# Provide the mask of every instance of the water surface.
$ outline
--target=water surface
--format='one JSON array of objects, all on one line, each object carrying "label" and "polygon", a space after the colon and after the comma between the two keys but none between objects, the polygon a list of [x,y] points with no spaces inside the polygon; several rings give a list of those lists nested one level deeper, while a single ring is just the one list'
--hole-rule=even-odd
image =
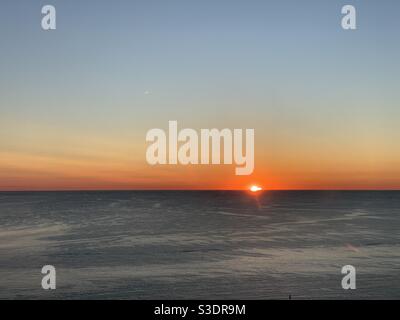
[{"label": "water surface", "polygon": [[[129,191],[123,192],[30,192],[0,193],[0,299],[265,299],[287,299],[290,294],[293,299],[385,299],[400,299],[400,192],[274,191],[255,196],[245,192],[221,191],[200,192],[178,191]],[[41,267],[48,264],[55,265],[57,272],[57,290],[45,292],[41,287]],[[357,290],[346,291],[341,288],[341,267],[350,264],[357,268]]]}]

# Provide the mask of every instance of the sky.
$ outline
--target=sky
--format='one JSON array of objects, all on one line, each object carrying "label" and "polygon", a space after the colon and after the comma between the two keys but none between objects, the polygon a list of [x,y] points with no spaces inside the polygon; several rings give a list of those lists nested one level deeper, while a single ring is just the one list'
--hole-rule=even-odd
[{"label": "sky", "polygon": [[[341,1],[325,0],[261,0],[144,1],[64,0],[1,0],[0,10],[0,190],[175,189],[241,189],[256,183],[267,189],[400,189],[400,108],[400,62],[400,2],[396,0]],[[194,166],[170,165],[150,166],[146,161],[146,132],[153,128],[168,129],[168,120],[177,120],[180,128],[253,128],[255,132],[255,170],[251,176],[235,176],[234,165]],[[355,5],[357,12],[357,30],[347,32],[341,28],[341,7],[347,4]],[[48,4],[55,6],[57,13],[57,29],[49,32],[41,29],[41,7]]]}]

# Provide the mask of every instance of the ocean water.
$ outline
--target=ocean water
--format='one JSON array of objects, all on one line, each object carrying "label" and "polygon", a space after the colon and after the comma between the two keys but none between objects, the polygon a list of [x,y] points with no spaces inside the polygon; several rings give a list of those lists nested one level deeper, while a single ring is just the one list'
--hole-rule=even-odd
[{"label": "ocean water", "polygon": [[[221,191],[200,192],[190,191],[131,191],[125,192],[38,192],[0,193],[0,299],[288,299],[289,294],[294,299],[400,299],[400,192],[278,191],[265,192],[256,196],[245,192]],[[57,290],[46,291],[41,288],[41,267],[48,264],[55,266],[57,273]],[[357,290],[343,290],[341,268],[346,265],[353,265],[357,272]]]}]

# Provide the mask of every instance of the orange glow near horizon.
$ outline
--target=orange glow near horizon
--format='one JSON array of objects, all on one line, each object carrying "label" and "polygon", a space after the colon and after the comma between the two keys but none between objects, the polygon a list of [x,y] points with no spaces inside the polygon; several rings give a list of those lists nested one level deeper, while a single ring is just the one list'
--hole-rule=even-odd
[{"label": "orange glow near horizon", "polygon": [[327,163],[317,165],[312,160],[308,162],[297,159],[297,163],[284,163],[260,156],[255,161],[256,165],[254,173],[250,176],[236,176],[233,172],[233,166],[228,165],[190,166],[175,165],[151,166],[146,163],[143,155],[145,151],[143,147],[129,149],[119,145],[91,141],[91,146],[83,144],[79,148],[70,150],[68,144],[61,144],[58,149],[52,145],[42,152],[0,151],[0,191],[37,191],[82,190],[247,190],[251,192],[251,186],[268,186],[268,190],[399,190],[400,176],[392,167],[364,161],[363,165],[348,156],[346,165],[334,167]]}]

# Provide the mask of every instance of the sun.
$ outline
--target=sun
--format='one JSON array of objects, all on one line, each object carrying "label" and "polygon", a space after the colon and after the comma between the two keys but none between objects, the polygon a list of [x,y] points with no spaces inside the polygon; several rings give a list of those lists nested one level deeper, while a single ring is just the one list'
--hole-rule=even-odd
[{"label": "sun", "polygon": [[262,188],[256,185],[252,185],[250,188],[250,191],[256,193],[254,192],[258,192],[262,190]]}]

